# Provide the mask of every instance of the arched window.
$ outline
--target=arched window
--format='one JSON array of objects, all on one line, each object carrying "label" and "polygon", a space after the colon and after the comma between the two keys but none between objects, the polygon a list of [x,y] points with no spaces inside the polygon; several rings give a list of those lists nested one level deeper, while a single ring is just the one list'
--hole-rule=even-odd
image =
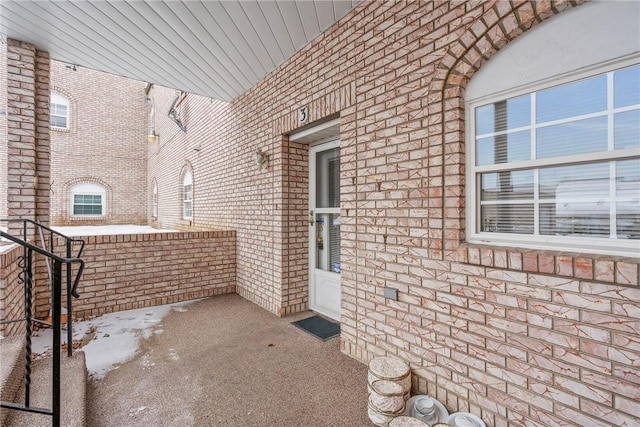
[{"label": "arched window", "polygon": [[105,188],[97,184],[91,183],[80,183],[75,185],[71,189],[71,208],[72,216],[90,216],[94,217],[101,216],[105,216],[106,208],[106,192]]},{"label": "arched window", "polygon": [[69,129],[69,100],[61,95],[55,93],[51,93],[50,106],[50,123],[51,127],[59,129]]},{"label": "arched window", "polygon": [[186,219],[191,220],[193,216],[193,179],[192,172],[190,168],[186,167],[183,173],[182,180],[182,196],[183,214],[183,218]]},{"label": "arched window", "polygon": [[154,181],[152,187],[152,216],[153,218],[157,218],[158,214],[158,191],[157,184],[154,179]]},{"label": "arched window", "polygon": [[[500,245],[618,254],[636,253],[640,239],[640,87],[640,58],[637,41],[639,36],[634,20],[640,8],[636,2],[618,4],[602,3],[588,4],[547,21],[510,44],[479,70],[471,80],[466,91],[468,131],[467,166],[467,239],[472,242]],[[635,34],[622,34],[614,28],[636,28]]]}]

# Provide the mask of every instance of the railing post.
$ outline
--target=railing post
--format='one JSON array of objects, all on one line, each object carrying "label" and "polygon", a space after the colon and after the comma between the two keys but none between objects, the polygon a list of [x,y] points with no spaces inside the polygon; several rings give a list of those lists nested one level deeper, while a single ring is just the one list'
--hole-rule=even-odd
[{"label": "railing post", "polygon": [[22,274],[23,274],[25,302],[25,339],[26,343],[25,348],[25,406],[30,407],[31,363],[32,365],[32,282],[33,254],[32,250],[25,247],[24,249],[23,270]]},{"label": "railing post", "polygon": [[[71,299],[72,297],[71,293],[72,279],[71,269],[72,265],[68,262],[66,265],[66,285],[67,313],[67,353],[68,357],[72,357],[73,347],[72,320],[72,303]],[[67,239],[66,244],[66,258],[69,259],[72,257],[71,252],[71,241]]]},{"label": "railing post", "polygon": [[[0,323],[26,322],[25,369],[25,405],[10,402],[0,401],[0,407],[52,416],[52,426],[61,427],[61,369],[62,353],[61,349],[63,297],[62,290],[63,283],[62,274],[62,264],[66,265],[67,290],[68,336],[68,353],[71,357],[73,344],[72,323],[72,307],[71,298],[80,296],[75,292],[84,268],[84,262],[80,259],[85,243],[78,239],[72,239],[34,221],[25,219],[15,221],[21,221],[23,226],[23,239],[11,235],[0,231],[0,236],[23,246],[23,254],[18,260],[21,271],[19,281],[24,287],[25,309],[25,317],[21,319],[14,319]],[[52,326],[53,330],[52,351],[53,364],[52,369],[51,409],[31,406],[30,396],[32,359],[32,337],[34,320],[33,315],[33,284],[34,252],[42,255],[53,262],[53,273],[47,264],[51,286]],[[66,257],[55,255],[54,234],[64,239],[66,244]],[[29,236],[28,224],[33,224],[39,231],[42,248],[27,240]],[[50,232],[49,239],[50,247],[47,249],[41,228],[46,228]],[[74,258],[71,253],[72,242],[81,243],[80,249]],[[75,279],[72,280],[72,264],[79,264]],[[1,222],[12,222],[2,218]]]},{"label": "railing post", "polygon": [[52,285],[53,325],[53,355],[52,408],[53,416],[52,425],[55,427],[60,427],[60,420],[61,416],[60,412],[61,370],[61,357],[60,353],[61,337],[61,310],[62,300],[61,296],[62,292],[61,288],[62,280],[62,263],[55,259],[54,264]]}]

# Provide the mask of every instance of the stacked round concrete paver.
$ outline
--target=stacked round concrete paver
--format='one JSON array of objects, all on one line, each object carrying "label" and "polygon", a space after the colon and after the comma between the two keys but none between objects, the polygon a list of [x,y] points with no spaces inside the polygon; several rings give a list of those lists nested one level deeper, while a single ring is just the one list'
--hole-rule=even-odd
[{"label": "stacked round concrete paver", "polygon": [[406,400],[409,398],[411,385],[411,373],[409,365],[398,357],[377,357],[371,360],[369,364],[368,379],[369,399],[368,404],[368,414],[374,425],[387,427],[393,419],[404,413]]}]

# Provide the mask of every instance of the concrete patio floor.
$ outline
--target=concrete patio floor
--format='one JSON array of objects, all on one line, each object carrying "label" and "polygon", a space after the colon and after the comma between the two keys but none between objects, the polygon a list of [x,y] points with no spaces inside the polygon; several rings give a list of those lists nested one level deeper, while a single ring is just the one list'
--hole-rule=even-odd
[{"label": "concrete patio floor", "polygon": [[134,359],[109,372],[104,378],[90,381],[87,392],[87,423],[89,427],[118,426],[372,426],[367,415],[367,366],[341,353],[338,338],[322,342],[292,325],[292,321],[311,316],[311,311],[280,319],[237,295],[224,295],[189,304],[184,312],[171,312],[163,320],[162,332],[142,341],[140,350]]}]

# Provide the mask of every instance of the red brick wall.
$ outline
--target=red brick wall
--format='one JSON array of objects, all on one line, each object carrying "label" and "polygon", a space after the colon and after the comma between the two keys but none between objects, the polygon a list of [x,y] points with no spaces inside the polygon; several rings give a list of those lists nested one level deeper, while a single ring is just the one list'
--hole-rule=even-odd
[{"label": "red brick wall", "polygon": [[[278,315],[301,310],[306,306],[306,147],[289,144],[285,135],[298,128],[296,110],[308,105],[311,122],[340,114],[341,124],[342,349],[363,362],[376,355],[394,354],[412,363],[415,391],[432,393],[453,412],[469,410],[481,416],[489,426],[632,425],[640,423],[640,368],[640,322],[638,260],[565,253],[483,247],[464,243],[465,114],[464,89],[471,76],[503,46],[544,20],[580,2],[516,2],[365,2],[231,104],[190,95],[181,107],[188,133],[181,133],[171,122],[159,122],[160,141],[150,148],[148,183],[158,179],[160,210],[157,224],[166,227],[198,228],[222,226],[238,229],[238,292]],[[189,224],[179,219],[179,171],[187,161],[194,170],[194,219]],[[270,163],[267,171],[260,171],[252,160],[256,147],[267,151]],[[157,87],[151,90],[158,106],[170,102],[174,91]],[[399,302],[383,298],[384,286],[399,289]]]},{"label": "red brick wall", "polygon": [[[51,91],[60,94],[70,101],[70,125],[68,130],[51,129],[52,154],[51,158],[52,224],[59,225],[146,224],[147,217],[146,176],[146,153],[147,110],[144,104],[145,95],[143,82],[78,67],[75,71],[66,67],[64,63],[51,61]],[[96,183],[107,189],[105,218],[72,217],[70,193],[72,185],[83,182]]]},{"label": "red brick wall", "polygon": [[[0,320],[13,320],[24,318],[25,313],[24,286],[19,282],[18,277],[21,270],[18,264],[18,259],[23,253],[22,248],[17,245],[12,245],[10,249],[5,246],[0,246]],[[0,325],[0,336],[6,337],[24,333],[26,326],[24,322]]]},{"label": "red brick wall", "polygon": [[201,232],[165,233],[79,237],[87,243],[82,258],[85,262],[85,268],[78,290],[82,297],[73,301],[75,315],[79,317],[152,306],[235,292],[235,233],[231,231],[205,231]]}]

